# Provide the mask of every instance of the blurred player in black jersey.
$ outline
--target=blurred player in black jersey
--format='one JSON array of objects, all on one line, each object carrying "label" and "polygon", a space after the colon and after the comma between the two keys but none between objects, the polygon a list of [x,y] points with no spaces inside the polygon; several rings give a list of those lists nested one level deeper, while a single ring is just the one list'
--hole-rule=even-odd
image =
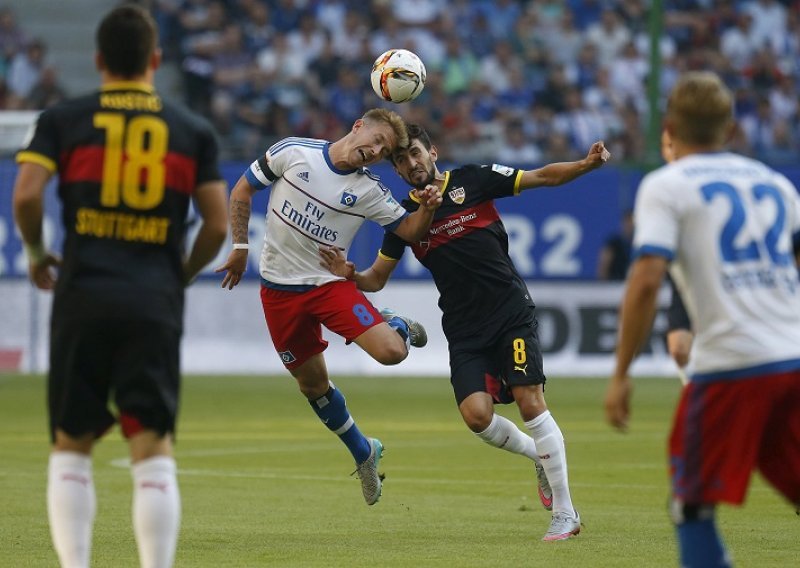
[{"label": "blurred player in black jersey", "polygon": [[[327,247],[320,250],[322,262],[335,274],[353,280],[364,292],[381,290],[408,245],[422,264],[430,270],[440,295],[439,305],[443,313],[442,326],[449,345],[452,384],[459,409],[467,426],[489,445],[526,456],[535,462],[542,504],[554,514],[544,541],[563,540],[579,533],[581,520],[570,499],[563,435],[547,408],[543,394],[545,378],[538,338],[534,302],[508,254],[508,236],[492,200],[517,195],[524,189],[563,184],[600,166],[610,157],[602,142],[595,143],[584,160],[551,164],[528,172],[501,165],[469,165],[442,173],[436,167],[437,151],[422,126],[408,124],[409,148],[394,151],[391,159],[398,174],[414,188],[402,204],[411,212],[419,207],[416,192],[432,184],[442,193],[443,201],[424,240],[410,244],[387,232],[379,253],[372,266],[361,273],[336,250]],[[494,404],[515,401],[531,436],[520,430],[513,422],[495,413]]]},{"label": "blurred player in black jersey", "polygon": [[[185,110],[163,101],[153,89],[153,76],[161,58],[155,25],[148,13],[137,7],[125,4],[108,13],[97,28],[95,62],[101,77],[101,90],[56,106],[40,114],[31,143],[16,156],[20,166],[14,189],[14,212],[28,257],[31,281],[40,289],[54,291],[51,325],[48,395],[52,450],[49,463],[47,502],[53,543],[62,566],[89,567],[96,499],[92,478],[91,451],[96,441],[118,420],[130,447],[133,483],[133,524],[142,567],[166,567],[173,563],[180,519],[180,501],[172,448],[179,394],[179,345],[182,332],[184,288],[218,252],[227,231],[226,188],[218,170],[216,138],[209,124]],[[42,239],[43,192],[52,175],[58,174],[65,236],[62,261],[46,249]],[[192,198],[203,222],[188,257],[184,257],[186,218]]]},{"label": "blurred player in black jersey", "polygon": [[[683,385],[688,384],[688,376],[686,372],[694,336],[690,320],[681,296],[673,280],[667,277],[671,292],[671,301],[667,311],[667,318],[668,324],[666,338],[668,352],[677,366],[680,380]],[[662,157],[666,163],[671,163],[674,159],[671,137],[666,129],[662,130],[660,144]]]}]

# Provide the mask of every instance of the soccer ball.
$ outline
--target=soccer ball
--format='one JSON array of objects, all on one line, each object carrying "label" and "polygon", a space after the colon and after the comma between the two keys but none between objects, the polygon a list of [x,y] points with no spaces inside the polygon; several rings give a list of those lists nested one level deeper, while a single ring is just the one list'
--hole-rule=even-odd
[{"label": "soccer ball", "polygon": [[379,97],[389,102],[402,103],[415,99],[423,90],[426,79],[426,70],[424,64],[416,54],[404,49],[390,49],[378,57],[373,65],[370,78],[373,89]]}]

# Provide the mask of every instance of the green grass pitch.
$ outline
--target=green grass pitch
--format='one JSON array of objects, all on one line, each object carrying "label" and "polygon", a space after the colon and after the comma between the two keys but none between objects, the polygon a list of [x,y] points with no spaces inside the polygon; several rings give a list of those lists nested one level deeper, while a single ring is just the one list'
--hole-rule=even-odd
[{"label": "green grass pitch", "polygon": [[[361,430],[384,441],[387,450],[381,465],[386,477],[382,499],[374,508],[364,505],[349,454],[337,439],[321,425],[289,377],[186,377],[176,453],[183,506],[183,517],[176,567],[453,567],[677,567],[674,534],[666,512],[665,440],[679,387],[678,380],[637,380],[630,433],[621,436],[604,424],[601,403],[606,381],[593,379],[551,379],[546,390],[548,402],[566,437],[572,495],[586,525],[578,538],[556,543],[540,542],[550,520],[536,498],[534,469],[528,460],[484,445],[463,426],[454,404],[449,383],[445,378],[335,378]],[[8,375],[0,376],[0,566],[49,568],[57,563],[49,538],[45,504],[47,442],[43,378]],[[720,507],[719,523],[737,567],[800,567],[800,517],[756,476],[744,508]],[[134,567],[138,564],[130,523],[130,475],[125,465],[126,449],[116,429],[97,447],[94,464],[98,505],[92,566]],[[506,406],[498,410],[519,423],[516,407]]]}]

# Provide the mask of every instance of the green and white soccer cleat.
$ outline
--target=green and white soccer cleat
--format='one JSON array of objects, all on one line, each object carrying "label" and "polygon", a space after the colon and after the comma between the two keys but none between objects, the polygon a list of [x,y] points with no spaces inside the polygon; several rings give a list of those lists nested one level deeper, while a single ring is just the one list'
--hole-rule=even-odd
[{"label": "green and white soccer cleat", "polygon": [[363,496],[368,505],[373,505],[380,499],[382,488],[382,476],[378,471],[378,465],[382,456],[383,450],[383,445],[377,438],[369,438],[371,450],[369,457],[363,462],[356,465],[356,470],[354,473],[358,475],[361,483]]},{"label": "green and white soccer cleat", "polygon": [[379,311],[385,322],[389,322],[392,318],[396,317],[405,322],[409,330],[409,337],[410,345],[419,348],[426,346],[428,340],[425,328],[419,323],[405,316],[400,315],[393,310],[388,308],[385,308]]},{"label": "green and white soccer cleat", "polygon": [[581,525],[580,516],[576,510],[572,515],[565,513],[558,512],[553,514],[550,526],[542,540],[545,541],[558,541],[568,539],[579,534],[581,530]]}]

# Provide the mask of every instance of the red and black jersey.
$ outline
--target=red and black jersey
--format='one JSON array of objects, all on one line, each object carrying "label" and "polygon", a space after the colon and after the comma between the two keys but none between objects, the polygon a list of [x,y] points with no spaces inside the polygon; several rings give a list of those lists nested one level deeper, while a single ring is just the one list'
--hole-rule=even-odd
[{"label": "red and black jersey", "polygon": [[[443,201],[424,240],[409,244],[393,233],[386,232],[380,254],[386,258],[399,260],[406,246],[410,246],[418,260],[430,271],[440,295],[439,305],[443,313],[443,331],[450,342],[474,342],[478,345],[490,345],[507,329],[532,322],[534,305],[524,281],[517,271],[508,253],[508,237],[493,200],[518,194],[522,171],[496,164],[484,166],[469,165],[446,172],[443,187]],[[414,211],[420,206],[411,194],[402,204],[409,211]]]},{"label": "red and black jersey", "polygon": [[218,164],[218,147],[213,130],[205,120],[183,108],[166,102],[146,83],[125,82],[104,85],[98,92],[70,100],[46,110],[40,115],[30,144],[17,155],[17,161],[41,164],[59,176],[58,192],[61,202],[65,235],[56,293],[56,305],[82,304],[84,312],[109,308],[138,317],[161,319],[181,323],[183,301],[183,249],[190,198],[198,184],[221,179]]}]

